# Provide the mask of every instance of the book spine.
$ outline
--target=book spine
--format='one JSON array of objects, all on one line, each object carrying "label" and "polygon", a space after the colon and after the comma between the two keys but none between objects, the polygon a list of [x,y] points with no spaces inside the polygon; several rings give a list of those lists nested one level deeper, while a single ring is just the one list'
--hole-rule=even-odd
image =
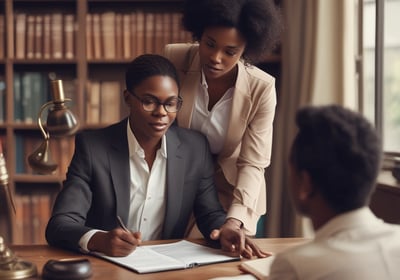
[{"label": "book spine", "polygon": [[26,48],[26,14],[24,13],[19,13],[15,15],[15,57],[18,59],[23,59],[25,58]]},{"label": "book spine", "polygon": [[75,52],[74,48],[75,42],[75,18],[73,14],[65,14],[64,17],[64,42],[65,58],[68,59],[73,59],[75,56]]},{"label": "book spine", "polygon": [[51,15],[51,34],[52,58],[57,59],[62,59],[63,57],[63,14],[59,13],[54,13],[52,14]]}]

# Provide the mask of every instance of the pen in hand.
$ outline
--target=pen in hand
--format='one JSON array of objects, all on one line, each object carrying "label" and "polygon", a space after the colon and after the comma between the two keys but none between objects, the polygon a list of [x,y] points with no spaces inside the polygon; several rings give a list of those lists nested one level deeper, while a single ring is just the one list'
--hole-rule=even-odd
[{"label": "pen in hand", "polygon": [[130,232],[130,231],[124,224],[121,218],[119,217],[121,216],[117,216],[117,220],[120,227],[125,230],[125,231]]},{"label": "pen in hand", "polygon": [[141,236],[140,232],[136,232],[132,233],[125,225],[120,217],[121,216],[117,216],[117,220],[120,227],[125,231],[133,234],[133,235],[137,240],[138,244],[135,245],[140,245],[141,243]]}]

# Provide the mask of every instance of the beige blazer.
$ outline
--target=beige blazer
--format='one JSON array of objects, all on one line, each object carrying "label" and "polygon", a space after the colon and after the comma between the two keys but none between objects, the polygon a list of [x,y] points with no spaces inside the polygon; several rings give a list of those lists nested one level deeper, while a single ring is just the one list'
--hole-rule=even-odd
[{"label": "beige blazer", "polygon": [[[227,135],[222,151],[218,156],[218,164],[222,168],[223,174],[228,182],[223,188],[229,188],[228,192],[233,193],[233,199],[231,204],[228,208],[228,217],[233,217],[242,221],[248,234],[255,234],[259,217],[266,212],[266,187],[264,173],[266,167],[270,165],[274,114],[275,116],[276,99],[275,78],[254,66],[245,66],[241,60],[238,64],[238,76],[235,86],[231,113]],[[183,106],[177,117],[178,124],[183,127],[190,128],[191,119],[194,106],[194,93],[197,89],[201,78],[201,69],[197,44],[170,44],[165,47],[164,55],[174,63],[179,73],[181,85],[181,94],[183,98]],[[217,187],[221,190],[217,179]],[[221,191],[226,193],[227,189]]]}]

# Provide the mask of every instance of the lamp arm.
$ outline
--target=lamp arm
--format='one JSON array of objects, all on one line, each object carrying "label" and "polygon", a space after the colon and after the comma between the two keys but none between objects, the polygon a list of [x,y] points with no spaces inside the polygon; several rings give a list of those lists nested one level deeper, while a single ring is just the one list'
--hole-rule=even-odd
[{"label": "lamp arm", "polygon": [[41,119],[43,111],[49,106],[53,104],[53,101],[50,101],[41,106],[40,110],[38,114],[38,124],[43,136],[45,140],[48,140],[50,137],[48,132],[46,132],[43,126]]}]

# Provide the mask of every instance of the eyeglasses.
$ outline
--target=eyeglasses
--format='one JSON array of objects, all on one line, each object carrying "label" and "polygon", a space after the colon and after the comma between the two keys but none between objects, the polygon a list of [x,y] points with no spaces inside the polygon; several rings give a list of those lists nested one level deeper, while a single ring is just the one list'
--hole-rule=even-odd
[{"label": "eyeglasses", "polygon": [[182,105],[183,100],[180,96],[176,97],[172,97],[168,98],[165,102],[160,102],[160,100],[154,97],[148,96],[142,98],[138,96],[133,92],[129,91],[129,93],[139,100],[141,103],[144,110],[148,112],[153,112],[157,109],[158,109],[161,104],[167,113],[175,113],[179,111]]}]

